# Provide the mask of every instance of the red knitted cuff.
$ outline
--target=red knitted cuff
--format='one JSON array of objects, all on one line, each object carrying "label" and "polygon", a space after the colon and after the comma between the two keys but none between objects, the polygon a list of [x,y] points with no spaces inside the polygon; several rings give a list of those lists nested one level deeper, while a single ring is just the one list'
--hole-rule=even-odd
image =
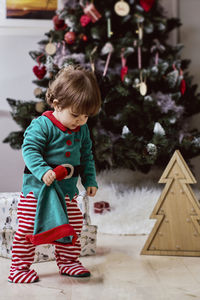
[{"label": "red knitted cuff", "polygon": [[53,169],[53,171],[54,171],[56,175],[56,179],[59,181],[65,178],[68,174],[68,172],[66,168],[60,165]]}]

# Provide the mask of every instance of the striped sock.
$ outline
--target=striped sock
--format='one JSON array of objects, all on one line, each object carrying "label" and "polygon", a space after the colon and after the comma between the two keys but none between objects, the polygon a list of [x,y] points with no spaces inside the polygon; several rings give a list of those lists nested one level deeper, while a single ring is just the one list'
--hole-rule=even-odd
[{"label": "striped sock", "polygon": [[34,270],[12,270],[11,268],[10,272],[10,276],[8,277],[8,281],[12,283],[31,283],[39,281],[39,278],[37,274]]},{"label": "striped sock", "polygon": [[91,275],[89,271],[84,267],[82,266],[81,262],[77,260],[78,261],[67,261],[64,265],[60,267],[60,274],[63,275],[74,277],[89,277]]},{"label": "striped sock", "polygon": [[[78,259],[79,256],[81,251],[81,247],[80,240],[77,240],[75,245],[74,246],[70,245],[65,246],[61,245],[56,245],[55,248],[55,253],[57,264],[59,268],[60,274],[63,275],[74,277],[89,277],[90,273],[87,269],[83,267],[81,263]],[[77,234],[77,235],[81,234],[83,220],[83,216],[77,204],[77,200],[75,198],[71,200],[67,197],[64,199],[66,200],[67,210],[69,220],[69,224],[72,225]]]},{"label": "striped sock", "polygon": [[33,193],[31,191],[25,198],[22,193],[18,204],[18,208],[17,215],[19,220],[18,229],[15,235],[13,243],[12,256],[12,264],[10,269],[10,273],[8,279],[9,282],[16,283],[30,283],[35,282],[39,280],[39,278],[37,274],[34,270],[30,270],[30,267],[34,260],[35,249],[34,245],[28,243],[25,238],[26,234],[32,234],[34,229],[34,223],[37,201],[34,197]]}]

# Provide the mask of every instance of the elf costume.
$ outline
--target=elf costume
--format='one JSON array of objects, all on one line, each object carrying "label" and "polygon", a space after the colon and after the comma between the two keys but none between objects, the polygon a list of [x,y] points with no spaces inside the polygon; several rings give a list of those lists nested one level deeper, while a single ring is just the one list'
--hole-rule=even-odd
[{"label": "elf costume", "polygon": [[[39,279],[37,274],[34,270],[30,270],[31,263],[33,263],[36,245],[50,243],[55,245],[55,255],[60,274],[65,275],[79,277],[85,277],[90,275],[89,271],[82,266],[78,259],[81,249],[80,242],[77,236],[81,234],[83,219],[82,214],[77,206],[76,195],[78,195],[77,182],[80,174],[82,183],[86,190],[90,186],[97,186],[96,179],[95,166],[91,149],[92,145],[87,125],[79,126],[74,130],[70,130],[62,125],[54,116],[52,111],[47,111],[40,117],[33,120],[25,132],[22,150],[23,156],[26,166],[24,171],[22,192],[18,206],[18,218],[19,222],[17,231],[13,242],[12,259],[12,263],[10,271],[9,282],[24,283],[34,282]],[[50,187],[46,186],[42,180],[43,174],[52,169],[56,172],[56,179]]]}]

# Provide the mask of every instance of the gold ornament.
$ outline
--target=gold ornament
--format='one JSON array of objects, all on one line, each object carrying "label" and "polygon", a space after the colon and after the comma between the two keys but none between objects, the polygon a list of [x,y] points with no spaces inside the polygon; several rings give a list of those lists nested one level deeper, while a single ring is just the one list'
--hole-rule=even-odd
[{"label": "gold ornament", "polygon": [[143,74],[141,70],[140,72],[140,82],[135,86],[138,88],[139,88],[140,93],[143,97],[144,96],[147,94],[147,89],[146,78],[143,79]]},{"label": "gold ornament", "polygon": [[145,82],[141,82],[140,85],[140,94],[143,96],[145,96],[147,92],[147,86]]},{"label": "gold ornament", "polygon": [[36,97],[40,95],[42,93],[42,89],[38,87],[34,89],[34,94]]},{"label": "gold ornament", "polygon": [[36,111],[40,113],[42,113],[43,112],[45,108],[45,104],[44,101],[39,101],[41,102],[37,102],[35,106]]},{"label": "gold ornament", "polygon": [[130,7],[128,3],[123,0],[119,1],[115,4],[114,9],[117,15],[121,16],[124,17],[122,16],[126,16],[128,15],[130,11]]},{"label": "gold ornament", "polygon": [[142,40],[143,38],[143,29],[142,25],[138,24],[138,32],[137,30],[139,40]]},{"label": "gold ornament", "polygon": [[46,45],[45,50],[48,55],[54,55],[56,52],[56,48],[55,44],[54,44],[50,42]]}]

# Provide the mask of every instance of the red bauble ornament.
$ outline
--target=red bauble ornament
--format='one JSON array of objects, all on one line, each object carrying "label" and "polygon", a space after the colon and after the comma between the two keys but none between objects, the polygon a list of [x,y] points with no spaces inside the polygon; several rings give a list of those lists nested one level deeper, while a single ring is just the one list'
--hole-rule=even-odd
[{"label": "red bauble ornament", "polygon": [[64,37],[65,41],[69,44],[73,44],[74,43],[76,38],[76,34],[74,32],[70,31],[71,32],[67,32]]},{"label": "red bauble ornament", "polygon": [[64,21],[63,19],[58,19],[60,18],[56,15],[55,15],[52,20],[53,20],[55,30],[63,30],[67,28],[67,26]]},{"label": "red bauble ornament", "polygon": [[140,0],[140,4],[145,11],[148,12],[152,7],[155,1],[156,0]]},{"label": "red bauble ornament", "polygon": [[83,35],[82,39],[85,43],[88,39],[86,35]]},{"label": "red bauble ornament", "polygon": [[80,19],[81,26],[84,27],[88,25],[91,21],[91,18],[87,15],[82,15]]},{"label": "red bauble ornament", "polygon": [[181,94],[184,95],[186,90],[186,83],[184,79],[182,79],[180,87],[181,91]]},{"label": "red bauble ornament", "polygon": [[33,71],[36,76],[40,79],[43,79],[46,73],[46,67],[44,66],[39,66],[41,65],[37,66],[37,65],[33,67]]},{"label": "red bauble ornament", "polygon": [[124,78],[128,71],[128,67],[126,66],[125,66],[121,68],[121,80],[124,81]]}]

